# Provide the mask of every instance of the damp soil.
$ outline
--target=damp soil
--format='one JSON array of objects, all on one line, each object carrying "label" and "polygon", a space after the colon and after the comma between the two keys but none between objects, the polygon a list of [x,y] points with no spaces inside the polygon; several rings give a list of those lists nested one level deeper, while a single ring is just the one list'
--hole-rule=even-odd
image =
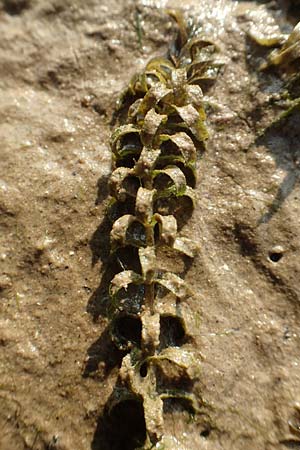
[{"label": "damp soil", "polygon": [[[182,6],[182,2],[95,0],[1,0],[0,5],[0,230],[0,450],[132,450],[145,437],[141,404],[128,402],[127,408],[117,410],[110,425],[102,417],[104,407],[112,393],[123,354],[111,343],[107,330],[108,322],[103,310],[107,285],[111,275],[107,269],[109,225],[105,215],[108,198],[107,184],[111,165],[109,144],[110,124],[117,99],[131,77],[153,56],[164,54],[174,35],[174,26],[164,13],[164,6]],[[199,255],[185,270],[185,278],[195,294],[188,304],[195,321],[191,346],[203,356],[199,360],[200,377],[193,389],[200,406],[200,414],[193,418],[182,405],[169,403],[164,408],[166,432],[165,448],[176,450],[282,450],[300,447],[300,240],[300,171],[299,116],[297,112],[278,125],[271,125],[287,107],[287,100],[281,96],[282,80],[277,72],[261,73],[258,68],[268,53],[250,40],[247,33],[252,26],[264,28],[265,21],[272,21],[288,33],[299,18],[297,2],[246,2],[185,0],[184,7],[218,43],[225,65],[216,83],[208,89],[205,97],[210,135],[207,150],[198,164],[197,206],[191,219],[181,232],[199,242]],[[183,338],[180,324],[164,323],[166,342]],[[131,334],[140,334],[131,323]]]}]

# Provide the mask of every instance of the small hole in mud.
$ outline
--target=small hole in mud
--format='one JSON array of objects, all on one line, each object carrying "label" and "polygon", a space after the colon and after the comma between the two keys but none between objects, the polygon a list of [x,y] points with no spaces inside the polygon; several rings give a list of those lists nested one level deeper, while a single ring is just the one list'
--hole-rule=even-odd
[{"label": "small hole in mud", "polygon": [[[141,402],[137,400],[126,400],[117,404],[112,410],[108,419],[109,428],[108,429],[109,448],[115,450],[133,450],[144,445],[146,438],[146,430],[143,407]],[[101,448],[95,447],[99,450]]]},{"label": "small hole in mud", "polygon": [[282,252],[272,252],[269,254],[269,258],[272,262],[276,262],[275,263],[280,261],[283,256]]},{"label": "small hole in mud", "polygon": [[140,373],[141,377],[145,377],[147,376],[148,370],[147,363],[143,363],[140,368]]},{"label": "small hole in mud", "polygon": [[210,428],[206,428],[200,432],[200,436],[204,438],[208,438],[211,432],[211,429]]},{"label": "small hole in mud", "polygon": [[171,316],[162,316],[160,319],[160,344],[161,348],[165,348],[171,346],[178,346],[182,345],[185,335],[185,331],[182,322],[179,318]]},{"label": "small hole in mud", "polygon": [[116,332],[122,340],[129,342],[133,342],[137,345],[140,346],[141,341],[141,337],[142,327],[140,319],[130,316],[122,316],[116,320],[114,328]]}]

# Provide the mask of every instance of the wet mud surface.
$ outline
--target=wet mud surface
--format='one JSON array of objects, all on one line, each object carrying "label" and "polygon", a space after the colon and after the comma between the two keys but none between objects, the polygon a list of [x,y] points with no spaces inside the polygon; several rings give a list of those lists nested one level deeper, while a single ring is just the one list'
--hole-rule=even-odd
[{"label": "wet mud surface", "polygon": [[[150,58],[165,53],[174,33],[174,25],[162,11],[167,2],[67,1],[1,0],[0,5],[0,213],[0,450],[106,450],[133,449],[128,442],[118,443],[118,432],[124,439],[140,420],[140,411],[132,411],[124,432],[117,419],[113,437],[101,418],[102,411],[113,390],[122,356],[109,341],[102,303],[109,276],[105,271],[108,254],[108,225],[105,215],[108,198],[107,184],[111,165],[109,144],[110,124],[116,101],[133,74],[141,69]],[[287,33],[297,21],[297,2],[264,4],[216,0],[209,5],[191,0],[184,5],[192,16],[199,16],[205,32],[216,40],[225,63],[220,76],[205,97],[210,137],[206,152],[198,165],[197,206],[189,223],[182,231],[199,242],[200,252],[188,269],[185,278],[195,293],[189,304],[195,321],[193,346],[202,356],[199,360],[200,377],[193,390],[201,404],[201,414],[195,420],[170,404],[165,411],[166,429],[175,440],[165,443],[173,450],[239,450],[300,448],[300,352],[299,348],[300,294],[300,181],[299,109],[278,121],[279,116],[288,108],[288,100],[283,96],[284,82],[277,71],[260,72],[258,68],[268,53],[248,38],[250,27],[262,28],[264,21],[273,21]],[[167,4],[177,7],[176,0]]]}]

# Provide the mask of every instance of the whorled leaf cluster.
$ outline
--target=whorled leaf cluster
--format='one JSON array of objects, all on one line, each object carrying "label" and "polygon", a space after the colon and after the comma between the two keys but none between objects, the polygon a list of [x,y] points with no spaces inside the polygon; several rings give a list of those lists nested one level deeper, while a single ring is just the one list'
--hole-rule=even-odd
[{"label": "whorled leaf cluster", "polygon": [[[196,166],[197,155],[203,151],[207,134],[202,90],[216,78],[220,65],[215,60],[216,45],[186,26],[178,13],[170,12],[179,25],[178,37],[168,57],[152,59],[146,66],[143,72],[134,77],[120,99],[118,114],[120,125],[112,135],[113,170],[109,183],[112,199],[108,214],[113,223],[110,235],[111,250],[123,269],[111,279],[109,310],[111,337],[117,347],[125,353],[115,390],[106,407],[107,420],[124,403],[137,402],[143,410],[146,434],[143,438],[145,447],[149,447],[160,441],[164,433],[163,416],[163,404],[166,399],[182,399],[190,411],[197,412],[198,406],[191,390],[197,375],[197,366],[192,353],[181,347],[188,335],[189,310],[188,303],[192,294],[184,280],[179,275],[165,269],[162,255],[165,251],[175,259],[180,254],[192,259],[198,250],[194,240],[181,235],[180,230],[190,217],[195,202]],[[170,332],[169,338],[163,335]]]}]

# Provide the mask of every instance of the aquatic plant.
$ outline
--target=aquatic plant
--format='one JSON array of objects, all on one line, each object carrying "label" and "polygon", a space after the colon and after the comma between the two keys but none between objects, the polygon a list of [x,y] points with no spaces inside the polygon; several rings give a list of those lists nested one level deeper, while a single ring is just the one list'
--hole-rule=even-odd
[{"label": "aquatic plant", "polygon": [[191,216],[195,204],[196,162],[204,150],[208,135],[205,123],[206,116],[203,104],[203,91],[215,80],[221,65],[215,58],[216,47],[214,43],[201,35],[196,27],[185,23],[181,14],[169,10],[170,15],[177,21],[179,31],[176,41],[171,47],[168,57],[152,59],[146,66],[143,72],[134,76],[120,98],[116,115],[119,125],[110,137],[113,157],[113,169],[109,183],[111,199],[108,215],[112,222],[110,236],[111,252],[122,268],[111,280],[109,306],[110,332],[113,343],[125,353],[114,392],[106,405],[105,416],[108,421],[118,414],[123,405],[134,405],[143,412],[145,432],[138,436],[134,445],[150,448],[161,440],[164,434],[163,413],[163,403],[168,399],[179,399],[193,415],[197,412],[199,406],[192,392],[198,369],[194,354],[182,346],[188,339],[190,318],[188,304],[192,293],[182,277],[164,268],[166,255],[176,258],[181,254],[188,258],[193,258],[197,251],[197,243],[181,234],[181,230]]}]

